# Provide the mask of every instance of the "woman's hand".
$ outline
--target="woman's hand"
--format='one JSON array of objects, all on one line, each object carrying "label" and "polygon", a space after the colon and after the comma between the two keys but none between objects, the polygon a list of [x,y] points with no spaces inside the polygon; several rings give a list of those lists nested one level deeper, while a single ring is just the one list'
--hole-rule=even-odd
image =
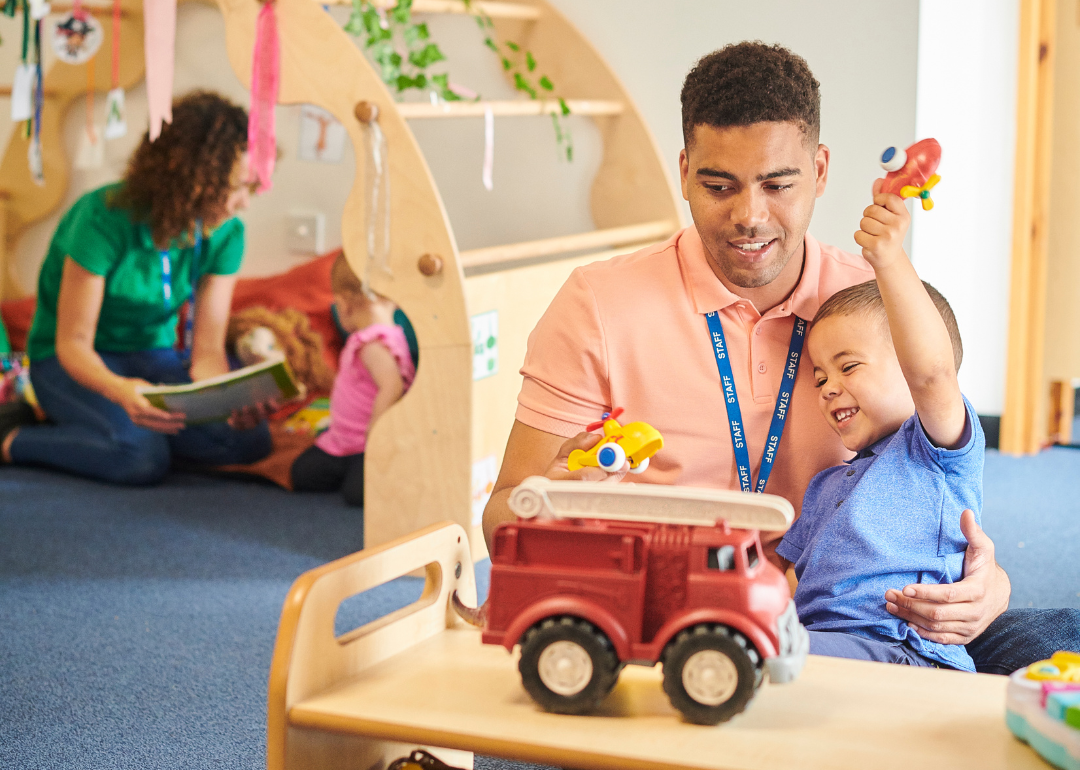
[{"label": "woman's hand", "polygon": [[138,378],[119,378],[114,391],[109,398],[123,408],[134,424],[156,432],[175,435],[185,427],[185,414],[169,412],[157,408],[139,391],[143,388],[152,387],[151,383]]},{"label": "woman's hand", "polygon": [[279,410],[281,406],[277,400],[271,399],[255,406],[243,407],[234,411],[227,422],[233,430],[247,430],[256,427],[270,415]]}]

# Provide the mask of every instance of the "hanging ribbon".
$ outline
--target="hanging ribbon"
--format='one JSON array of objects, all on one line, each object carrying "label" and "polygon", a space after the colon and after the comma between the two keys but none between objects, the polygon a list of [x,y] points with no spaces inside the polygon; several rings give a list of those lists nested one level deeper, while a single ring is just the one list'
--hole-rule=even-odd
[{"label": "hanging ribbon", "polygon": [[41,139],[41,127],[44,97],[43,88],[43,74],[41,48],[41,20],[35,20],[34,27],[35,77],[33,126],[28,149],[28,163],[31,176],[35,184],[42,187],[45,183]]},{"label": "hanging ribbon", "polygon": [[492,107],[486,106],[484,115],[485,141],[484,158],[482,172],[482,181],[485,188],[489,192],[493,190],[494,133],[494,117]]},{"label": "hanging ribbon", "polygon": [[171,123],[172,117],[171,111],[174,67],[176,16],[176,0],[144,0],[144,32],[146,67],[146,81],[149,117],[149,138],[153,142],[160,134],[163,123]]},{"label": "hanging ribbon", "polygon": [[367,209],[366,214],[367,248],[367,258],[363,279],[363,284],[366,291],[370,291],[371,270],[375,266],[389,273],[390,231],[390,186],[387,142],[376,119],[366,123],[367,153],[365,172]]},{"label": "hanging ribbon", "polygon": [[280,78],[280,52],[276,17],[273,0],[263,3],[256,22],[256,36],[254,45],[248,135],[248,149],[250,161],[250,181],[257,182],[259,191],[269,191],[272,187],[272,176],[276,159],[275,107],[277,103]]},{"label": "hanging ribbon", "polygon": [[111,47],[111,67],[110,90],[107,95],[106,104],[106,120],[104,135],[106,139],[115,139],[126,135],[127,131],[125,113],[124,92],[119,83],[121,24],[121,0],[113,0]]},{"label": "hanging ribbon", "polygon": [[98,140],[97,134],[94,125],[94,109],[96,78],[95,77],[95,58],[91,57],[86,64],[87,74],[86,120],[86,133],[88,138],[92,144],[96,144]]},{"label": "hanging ribbon", "polygon": [[35,74],[35,68],[28,60],[30,37],[30,22],[31,16],[28,3],[24,0],[23,5],[23,31],[21,57],[13,80],[11,100],[11,119],[13,123],[30,120],[33,115],[33,85]]}]

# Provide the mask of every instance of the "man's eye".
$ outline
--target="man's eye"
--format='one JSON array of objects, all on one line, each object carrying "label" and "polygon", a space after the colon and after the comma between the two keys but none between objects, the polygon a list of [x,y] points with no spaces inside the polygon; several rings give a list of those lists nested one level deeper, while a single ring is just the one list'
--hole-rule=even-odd
[{"label": "man's eye", "polygon": [[732,188],[728,185],[713,185],[707,184],[703,186],[710,191],[723,192],[730,190]]},{"label": "man's eye", "polygon": [[784,191],[790,189],[795,185],[792,184],[788,184],[784,185],[771,185],[767,188],[774,191]]}]

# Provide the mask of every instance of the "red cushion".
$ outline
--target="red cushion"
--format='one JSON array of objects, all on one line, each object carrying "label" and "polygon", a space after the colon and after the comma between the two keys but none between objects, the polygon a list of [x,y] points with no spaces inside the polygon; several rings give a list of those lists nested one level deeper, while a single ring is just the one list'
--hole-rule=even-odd
[{"label": "red cushion", "polygon": [[32,322],[36,304],[36,297],[31,296],[20,299],[0,303],[0,315],[9,337],[12,351],[25,351],[27,339]]},{"label": "red cushion", "polygon": [[[330,284],[331,267],[341,250],[337,250],[306,262],[284,273],[260,278],[239,279],[233,297],[232,308],[234,312],[253,306],[265,306],[275,312],[289,306],[307,314],[313,328],[323,337],[327,362],[335,372],[341,349],[341,339],[331,312],[333,297]],[[13,350],[22,351],[26,349],[26,341],[36,305],[35,296],[0,303],[0,310]]]}]

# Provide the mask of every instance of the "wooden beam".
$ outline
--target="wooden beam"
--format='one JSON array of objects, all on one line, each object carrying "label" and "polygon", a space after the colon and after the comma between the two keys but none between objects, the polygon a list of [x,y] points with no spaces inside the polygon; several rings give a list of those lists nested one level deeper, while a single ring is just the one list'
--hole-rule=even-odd
[{"label": "wooden beam", "polygon": [[1021,0],[1018,75],[1017,137],[1012,261],[1005,405],[1002,416],[1000,450],[1010,454],[1032,454],[1040,450],[1045,425],[1042,416],[1046,395],[1043,391],[1047,269],[1047,242],[1050,187],[1053,105],[1053,77],[1056,11],[1054,0]]},{"label": "wooden beam", "polygon": [[[527,100],[523,99],[506,101],[444,102],[435,105],[428,102],[416,102],[400,103],[396,105],[398,112],[407,119],[427,119],[473,117],[483,117],[489,108],[495,116],[508,117],[547,115],[559,113],[561,109],[558,100]],[[625,107],[621,102],[608,100],[566,100],[572,115],[589,116],[610,116],[622,114]]]},{"label": "wooden beam", "polygon": [[[534,6],[509,2],[473,2],[470,10],[462,0],[414,0],[412,7],[413,12],[427,14],[479,15],[481,11],[492,18],[522,20],[535,20],[540,18],[543,9]],[[351,5],[353,0],[315,0],[319,5]],[[380,8],[391,8],[396,4],[396,0],[376,0],[372,4]]]},{"label": "wooden beam", "polygon": [[460,255],[461,266],[466,269],[495,264],[504,264],[512,268],[513,263],[541,257],[659,240],[671,235],[679,227],[675,221],[663,220],[659,221],[538,240],[464,251]]}]

